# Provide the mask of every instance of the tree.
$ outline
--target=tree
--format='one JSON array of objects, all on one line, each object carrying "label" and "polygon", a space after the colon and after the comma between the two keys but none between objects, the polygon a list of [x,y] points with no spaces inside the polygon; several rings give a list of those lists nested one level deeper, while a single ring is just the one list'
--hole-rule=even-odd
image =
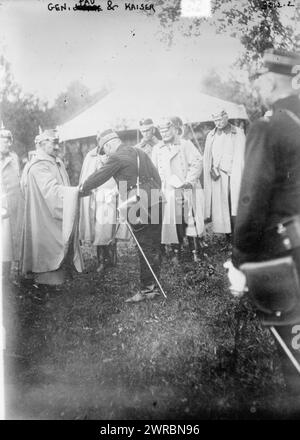
[{"label": "tree", "polygon": [[10,65],[2,55],[0,58],[0,96],[1,102],[0,113],[0,117],[5,125],[13,134],[14,140],[13,149],[21,156],[26,155],[28,151],[34,148],[34,140],[39,131],[39,125],[43,129],[52,128],[64,122],[86,107],[92,104],[103,96],[107,92],[106,88],[95,94],[91,94],[88,88],[79,81],[74,81],[67,87],[66,91],[60,94],[55,101],[55,103],[50,108],[48,103],[43,101],[31,94],[24,94],[20,86],[15,82]]},{"label": "tree", "polygon": [[296,4],[292,7],[269,7],[278,2],[268,2],[261,0],[212,0],[212,16],[208,18],[181,18],[181,0],[157,0],[156,5],[157,15],[161,25],[161,37],[169,46],[173,44],[178,34],[187,37],[196,39],[208,25],[214,27],[216,33],[221,35],[225,33],[231,37],[238,38],[244,47],[244,51],[235,64],[236,71],[235,76],[241,69],[245,74],[243,81],[237,80],[233,74],[225,80],[215,71],[209,72],[202,82],[203,91],[210,94],[245,105],[251,119],[260,116],[264,109],[258,98],[254,98],[250,88],[249,77],[262,63],[262,55],[265,49],[270,48],[293,50],[300,48],[300,35],[296,26],[300,20],[300,2],[290,2]]},{"label": "tree", "polygon": [[0,97],[1,101],[0,116],[6,128],[10,130],[13,134],[14,140],[13,149],[21,156],[25,155],[28,151],[34,148],[34,139],[38,132],[38,127],[41,126],[44,128],[53,126],[52,112],[50,111],[47,103],[42,101],[31,94],[24,94],[20,86],[15,82],[10,65],[2,55],[0,58],[0,72],[1,77],[0,84]]},{"label": "tree", "polygon": [[219,33],[228,32],[231,36],[239,38],[245,49],[245,53],[240,60],[241,64],[260,61],[259,60],[265,49],[274,47],[288,50],[292,50],[296,48],[299,36],[296,31],[296,25],[300,12],[299,4],[295,4],[295,13],[290,18],[289,24],[284,24],[281,8],[275,7],[270,7],[266,4],[278,4],[275,2],[268,2],[261,0],[241,0],[237,2],[233,2],[230,0],[217,0],[213,3],[214,23]]},{"label": "tree", "polygon": [[94,103],[106,94],[108,92],[104,87],[99,93],[91,94],[89,89],[83,84],[77,80],[70,83],[65,91],[58,95],[51,110],[56,126],[66,122],[77,114]]},{"label": "tree", "polygon": [[250,120],[253,120],[263,115],[266,109],[264,107],[259,97],[253,94],[253,90],[251,89],[249,81],[241,81],[237,79],[233,72],[225,80],[220,74],[214,70],[211,70],[203,79],[201,85],[203,92],[216,96],[222,99],[245,105]]},{"label": "tree", "polygon": [[290,15],[288,24],[283,23],[283,9],[276,7],[269,7],[265,4],[278,2],[266,2],[262,0],[216,0],[212,1],[212,17],[208,18],[197,18],[185,19],[181,18],[180,0],[157,0],[156,7],[162,30],[162,37],[171,45],[175,34],[179,32],[183,35],[188,37],[201,35],[202,29],[202,24],[205,23],[215,27],[217,33],[223,33],[225,32],[235,38],[239,38],[245,49],[245,52],[240,60],[241,64],[259,62],[261,55],[266,48],[272,47],[290,50],[297,48],[300,41],[300,37],[297,32],[296,26],[300,18],[300,3],[296,1],[293,10],[289,7],[285,12]]}]

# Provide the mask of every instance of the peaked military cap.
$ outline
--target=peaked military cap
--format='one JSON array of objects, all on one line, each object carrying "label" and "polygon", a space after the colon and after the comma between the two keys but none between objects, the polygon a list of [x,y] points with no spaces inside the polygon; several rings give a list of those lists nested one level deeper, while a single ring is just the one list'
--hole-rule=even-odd
[{"label": "peaked military cap", "polygon": [[50,140],[54,141],[58,143],[59,142],[59,138],[58,131],[55,129],[47,129],[43,131],[39,128],[39,133],[35,138],[35,143],[37,144],[44,141]]},{"label": "peaked military cap", "polygon": [[167,129],[172,126],[182,131],[183,125],[183,123],[180,117],[176,116],[170,116],[172,117],[168,117],[162,118],[159,124],[159,129]]},{"label": "peaked military cap", "polygon": [[293,52],[285,51],[281,49],[268,49],[264,51],[263,60],[263,67],[256,73],[259,75],[269,72],[272,72],[284,75],[292,76],[296,73],[294,69],[295,66],[300,65],[300,52]]},{"label": "peaked military cap", "polygon": [[110,141],[114,139],[120,139],[118,135],[115,131],[111,129],[108,129],[99,134],[98,132],[97,136],[97,140],[99,143],[99,149],[102,150],[105,144]]},{"label": "peaked military cap", "polygon": [[150,118],[147,118],[140,120],[139,125],[141,130],[148,130],[149,128],[153,128],[154,126],[153,120]]},{"label": "peaked military cap", "polygon": [[212,112],[212,117],[213,119],[217,119],[222,117],[224,116],[228,116],[228,114],[225,108],[221,107],[223,108],[217,108],[213,114]]}]

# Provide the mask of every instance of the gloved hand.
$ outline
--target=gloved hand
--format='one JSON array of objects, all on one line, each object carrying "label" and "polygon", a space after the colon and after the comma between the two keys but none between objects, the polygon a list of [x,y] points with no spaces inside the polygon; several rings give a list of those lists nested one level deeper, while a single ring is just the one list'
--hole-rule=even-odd
[{"label": "gloved hand", "polygon": [[83,189],[83,185],[82,183],[79,187],[79,197],[86,197],[91,195],[92,194],[91,191],[87,192],[86,193]]},{"label": "gloved hand", "polygon": [[181,188],[184,189],[192,189],[193,187],[191,183],[187,182],[185,182],[182,186]]},{"label": "gloved hand", "polygon": [[229,288],[233,296],[237,298],[241,298],[248,289],[246,286],[246,277],[243,272],[235,268],[230,260],[227,260],[223,265],[224,268],[228,270],[228,278],[231,284]]}]

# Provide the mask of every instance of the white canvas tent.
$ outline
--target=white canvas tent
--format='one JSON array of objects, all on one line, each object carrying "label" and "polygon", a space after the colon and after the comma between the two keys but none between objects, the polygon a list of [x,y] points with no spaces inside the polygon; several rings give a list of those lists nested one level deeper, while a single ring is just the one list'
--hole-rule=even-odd
[{"label": "white canvas tent", "polygon": [[138,128],[138,122],[141,118],[150,117],[156,122],[162,117],[167,116],[176,115],[181,117],[184,123],[202,122],[212,120],[211,114],[218,108],[225,107],[231,119],[249,119],[244,106],[223,100],[189,89],[174,88],[167,90],[164,88],[155,89],[146,85],[143,89],[130,89],[113,91],[95,104],[58,128],[61,140],[65,141],[95,136],[97,132],[110,128],[117,130],[134,130]]}]

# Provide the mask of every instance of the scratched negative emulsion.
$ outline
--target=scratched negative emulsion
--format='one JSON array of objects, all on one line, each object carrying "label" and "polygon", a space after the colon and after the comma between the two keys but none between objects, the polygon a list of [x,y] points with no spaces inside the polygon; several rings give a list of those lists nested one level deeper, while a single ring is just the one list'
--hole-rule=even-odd
[{"label": "scratched negative emulsion", "polygon": [[181,0],[181,16],[184,17],[210,17],[211,15],[211,0]]}]

